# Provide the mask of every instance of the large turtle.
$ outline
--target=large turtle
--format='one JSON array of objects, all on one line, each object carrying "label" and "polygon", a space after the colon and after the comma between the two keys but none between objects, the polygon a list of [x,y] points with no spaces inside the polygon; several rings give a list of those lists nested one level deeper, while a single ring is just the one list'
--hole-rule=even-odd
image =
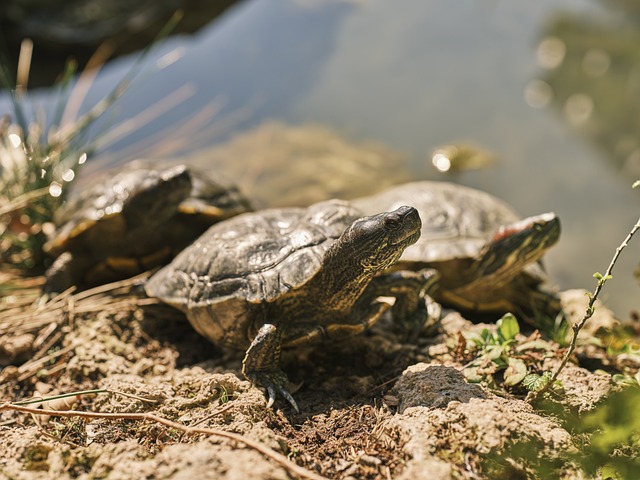
[{"label": "large turtle", "polygon": [[396,297],[393,314],[410,328],[412,321],[424,319],[422,296],[429,285],[431,272],[401,272],[375,277],[396,262],[406,247],[416,242],[420,236],[421,220],[413,207],[401,206],[393,211],[361,218],[363,214],[346,201],[331,200],[303,208],[270,209],[241,215],[213,226],[169,264],[149,279],[146,285],[146,293],[185,312],[190,322],[199,333],[220,346],[247,349],[243,364],[243,372],[248,379],[267,388],[271,407],[278,392],[297,409],[296,403],[286,389],[287,378],[278,366],[281,346],[298,344],[321,338],[359,333],[373,325],[391,305],[377,298],[383,294]]},{"label": "large turtle", "polygon": [[418,210],[423,222],[420,240],[406,249],[396,267],[410,269],[435,268],[441,276],[434,294],[437,301],[468,311],[511,311],[527,316],[542,314],[554,318],[561,310],[558,297],[540,288],[545,276],[538,262],[548,248],[558,241],[560,233],[560,221],[555,214],[549,213],[522,219],[503,201],[485,192],[452,183],[427,181],[419,181],[399,185],[377,194],[355,200],[354,204],[366,213],[394,208],[398,205],[411,204]]},{"label": "large turtle", "polygon": [[54,220],[57,226],[55,234],[44,246],[45,252],[56,259],[47,272],[47,284],[45,288],[48,292],[60,292],[73,285],[83,288],[125,278],[166,262],[214,223],[249,210],[249,203],[236,188],[224,179],[183,165],[156,167],[146,162],[137,161],[117,170],[102,174],[88,187],[74,193],[56,213]]}]

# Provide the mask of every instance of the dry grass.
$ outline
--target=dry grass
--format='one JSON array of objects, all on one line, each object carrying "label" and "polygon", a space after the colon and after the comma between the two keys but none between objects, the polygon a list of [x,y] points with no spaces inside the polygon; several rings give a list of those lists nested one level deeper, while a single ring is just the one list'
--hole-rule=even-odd
[{"label": "dry grass", "polygon": [[[63,348],[51,350],[53,346],[59,344],[64,335],[64,331],[71,331],[77,316],[87,316],[113,312],[155,302],[156,300],[141,297],[135,293],[136,289],[148,277],[147,273],[122,281],[100,286],[92,289],[76,293],[71,289],[51,299],[42,296],[40,289],[44,281],[43,277],[24,278],[17,271],[2,271],[0,275],[2,297],[0,301],[0,348],[11,363],[13,358],[24,352],[29,352],[29,359],[17,367],[7,367],[0,376],[1,381],[11,378],[21,382],[34,375],[45,373],[49,375],[55,373],[49,369],[42,370],[45,365],[57,365],[52,361],[75,348],[73,344]],[[64,368],[63,364],[52,368]]]},{"label": "dry grass", "polygon": [[[112,51],[107,45],[98,48],[84,70],[76,77],[75,63],[70,62],[54,92],[55,105],[50,112],[28,100],[27,91],[32,45],[27,39],[22,44],[16,81],[4,65],[0,65],[0,85],[6,89],[12,101],[12,113],[0,117],[0,261],[26,271],[42,269],[44,262],[42,247],[53,229],[52,224],[54,213],[66,196],[81,167],[99,148],[130,131],[132,127],[123,124],[93,133],[88,131],[129,88],[141,69],[151,50],[175,27],[181,16],[177,14],[168,23],[153,42],[140,54],[130,69],[108,94],[84,113],[79,113],[89,90]],[[149,119],[136,118],[129,121],[140,127]],[[161,105],[170,101],[169,96],[153,106],[156,112]]]},{"label": "dry grass", "polygon": [[74,294],[72,288],[49,300],[40,296],[40,288],[44,281],[42,277],[23,278],[11,273],[5,272],[0,274],[0,281],[5,282],[3,287],[8,289],[0,305],[0,335],[8,334],[17,335],[36,332],[45,327],[54,323],[71,323],[76,314],[116,310],[134,303],[139,304],[152,300],[139,298],[131,295],[131,291],[147,277],[147,273],[122,281],[104,285]]}]

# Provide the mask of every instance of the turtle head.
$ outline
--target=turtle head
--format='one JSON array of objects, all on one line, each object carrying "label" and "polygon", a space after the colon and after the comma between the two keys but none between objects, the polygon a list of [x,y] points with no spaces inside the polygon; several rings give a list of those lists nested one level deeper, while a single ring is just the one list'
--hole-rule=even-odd
[{"label": "turtle head", "polygon": [[481,252],[476,272],[483,276],[499,275],[505,278],[518,273],[527,265],[537,261],[543,256],[547,249],[554,245],[558,240],[560,235],[560,221],[555,213],[546,213],[541,215],[530,217],[502,227],[497,231]]},{"label": "turtle head", "polygon": [[355,260],[367,271],[373,273],[383,270],[396,263],[406,248],[419,239],[422,224],[418,212],[414,207],[402,206],[391,212],[387,212],[361,218],[353,222],[342,235],[341,240],[348,248],[350,258],[344,261]]},{"label": "turtle head", "polygon": [[122,213],[126,218],[128,225],[136,226],[159,222],[170,218],[177,210],[180,203],[189,196],[192,186],[192,180],[189,172],[183,164],[156,171],[146,171],[143,175],[133,172],[130,176],[130,185],[116,185],[126,193],[127,197],[125,201]]}]

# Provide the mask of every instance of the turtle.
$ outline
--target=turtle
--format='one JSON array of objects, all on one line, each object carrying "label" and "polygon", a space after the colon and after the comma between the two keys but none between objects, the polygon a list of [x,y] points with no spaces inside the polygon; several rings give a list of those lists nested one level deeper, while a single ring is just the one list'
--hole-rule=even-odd
[{"label": "turtle", "polygon": [[370,328],[392,304],[379,298],[382,294],[395,298],[392,313],[402,327],[408,329],[425,318],[421,300],[431,282],[431,272],[391,272],[379,275],[399,259],[405,248],[418,241],[422,222],[414,207],[401,206],[391,211],[365,216],[349,202],[334,199],[303,207],[274,208],[243,214],[212,226],[197,240],[147,281],[145,287],[147,294],[183,311],[196,331],[220,347],[246,350],[242,373],[253,383],[266,387],[268,394],[267,406],[271,408],[278,393],[298,411],[297,404],[287,389],[287,378],[279,366],[280,348],[323,339],[359,333]]},{"label": "turtle", "polygon": [[353,200],[353,204],[365,213],[394,208],[398,205],[412,204],[419,212],[423,222],[420,240],[406,249],[394,268],[414,270],[433,268],[438,272],[439,278],[432,291],[436,301],[467,312],[512,312],[529,319],[543,315],[555,319],[562,309],[556,295],[542,287],[546,276],[539,262],[544,253],[559,240],[561,222],[555,213],[546,213],[522,219],[511,206],[489,193],[454,183],[433,181],[416,181],[395,186],[374,195]]},{"label": "turtle", "polygon": [[45,291],[49,293],[59,293],[72,286],[84,288],[122,279],[168,262],[175,254],[195,239],[212,224],[251,209],[250,203],[238,189],[222,176],[194,169],[185,165],[154,166],[149,162],[135,161],[119,169],[107,171],[86,188],[72,193],[69,198],[54,215],[55,233],[44,245],[44,252],[55,259],[47,271]]}]

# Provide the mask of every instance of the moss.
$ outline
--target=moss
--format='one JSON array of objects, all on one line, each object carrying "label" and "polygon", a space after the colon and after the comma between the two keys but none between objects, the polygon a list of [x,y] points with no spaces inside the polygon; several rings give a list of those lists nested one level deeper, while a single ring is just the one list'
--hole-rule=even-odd
[{"label": "moss", "polygon": [[25,470],[34,471],[48,471],[49,469],[48,456],[52,449],[52,447],[42,444],[35,444],[35,445],[28,447],[25,451],[22,458]]}]

